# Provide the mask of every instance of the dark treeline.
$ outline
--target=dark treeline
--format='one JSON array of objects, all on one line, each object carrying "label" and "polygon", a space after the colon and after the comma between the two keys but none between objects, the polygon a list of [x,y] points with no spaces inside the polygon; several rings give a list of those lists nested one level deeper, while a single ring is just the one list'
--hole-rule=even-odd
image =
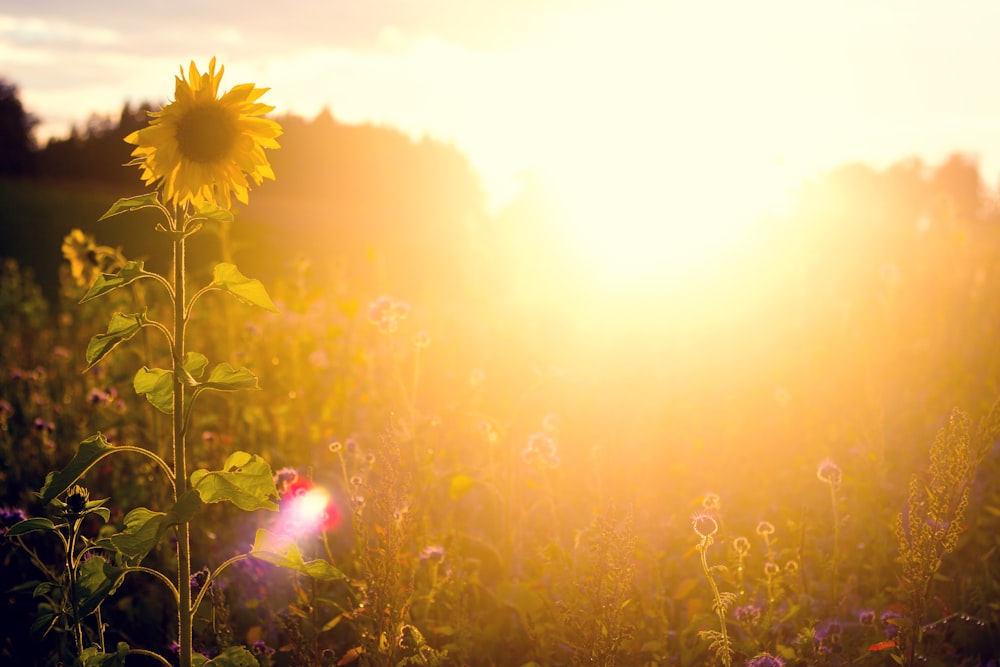
[{"label": "dark treeline", "polygon": [[[468,252],[487,223],[486,198],[479,178],[467,157],[456,146],[426,137],[416,140],[395,129],[367,124],[351,125],[339,122],[327,109],[311,120],[290,114],[276,118],[284,127],[280,150],[268,152],[277,179],[253,190],[250,208],[240,206],[237,215],[257,232],[255,238],[236,243],[249,254],[248,243],[264,241],[272,258],[279,249],[320,261],[343,261],[368,265],[357,269],[376,273],[388,289],[402,285],[412,288],[453,283],[473,260]],[[126,105],[117,117],[92,115],[83,125],[73,128],[68,137],[50,139],[42,148],[34,147],[19,167],[4,174],[48,185],[106,193],[107,197],[131,195],[143,190],[137,168],[123,168],[133,148],[122,139],[148,122],[149,103],[138,106]],[[63,234],[76,225],[89,231],[89,220],[61,221]],[[23,125],[20,134],[30,138],[31,126]],[[251,258],[252,263],[265,264],[266,257]]]}]

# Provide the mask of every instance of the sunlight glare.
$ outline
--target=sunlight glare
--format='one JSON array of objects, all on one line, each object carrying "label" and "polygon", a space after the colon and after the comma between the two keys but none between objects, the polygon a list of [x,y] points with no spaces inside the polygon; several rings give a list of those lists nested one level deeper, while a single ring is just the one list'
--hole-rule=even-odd
[{"label": "sunlight glare", "polygon": [[314,487],[294,497],[290,502],[286,519],[288,527],[294,532],[301,533],[314,532],[330,520],[329,514],[331,499],[328,493],[320,487]]}]

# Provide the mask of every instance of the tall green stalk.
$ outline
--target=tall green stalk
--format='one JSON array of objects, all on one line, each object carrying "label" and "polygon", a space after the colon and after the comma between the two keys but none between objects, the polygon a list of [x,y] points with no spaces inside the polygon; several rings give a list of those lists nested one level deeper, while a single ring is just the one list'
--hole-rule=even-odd
[{"label": "tall green stalk", "polygon": [[[185,394],[187,386],[182,365],[185,353],[186,306],[185,273],[185,251],[184,224],[178,230],[176,217],[172,222],[174,227],[172,280],[174,293],[173,304],[173,337],[171,355],[173,367],[173,395],[172,430],[175,488],[175,504],[188,490],[185,409]],[[179,606],[178,604],[180,661],[181,667],[191,667],[193,647],[192,615],[190,577],[191,573],[190,548],[190,523],[184,520],[178,527],[177,542]]]}]

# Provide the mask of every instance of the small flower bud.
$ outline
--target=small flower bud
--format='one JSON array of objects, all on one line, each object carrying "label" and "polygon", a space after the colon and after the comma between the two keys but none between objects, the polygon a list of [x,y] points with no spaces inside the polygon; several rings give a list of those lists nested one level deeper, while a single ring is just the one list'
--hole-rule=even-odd
[{"label": "small flower bud", "polygon": [[84,511],[89,500],[89,491],[85,488],[79,485],[74,485],[67,491],[66,502],[66,509],[67,513],[75,514],[79,514]]}]

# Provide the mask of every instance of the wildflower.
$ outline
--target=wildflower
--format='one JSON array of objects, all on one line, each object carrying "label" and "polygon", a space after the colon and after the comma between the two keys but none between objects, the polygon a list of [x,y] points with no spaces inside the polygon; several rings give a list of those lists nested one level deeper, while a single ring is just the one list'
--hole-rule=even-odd
[{"label": "wildflower", "polygon": [[440,545],[429,545],[422,549],[419,556],[420,560],[434,562],[439,562],[443,560],[445,555],[445,548]]},{"label": "wildflower", "polygon": [[95,387],[90,390],[87,400],[91,405],[95,405],[111,403],[117,396],[117,391],[112,387],[105,390]]},{"label": "wildflower", "polygon": [[817,476],[819,480],[829,485],[834,489],[839,488],[842,480],[842,473],[840,468],[830,458],[822,460],[817,469]]},{"label": "wildflower", "polygon": [[152,111],[149,125],[127,136],[125,141],[136,146],[132,153],[145,184],[162,188],[165,201],[179,206],[213,204],[230,208],[232,194],[242,203],[248,203],[249,177],[258,186],[267,178],[274,179],[274,174],[263,149],[279,148],[276,138],[283,133],[279,123],[260,117],[274,108],[256,101],[269,89],[256,87],[251,83],[238,85],[220,96],[218,88],[225,69],[221,66],[217,72],[214,56],[203,75],[191,61],[187,79],[181,67],[181,77],[175,77],[175,99],[156,113]]},{"label": "wildflower", "polygon": [[251,645],[250,652],[256,657],[269,657],[275,654],[276,650],[270,647],[262,640],[257,640]]},{"label": "wildflower", "polygon": [[797,561],[793,560],[790,560],[785,563],[784,570],[787,575],[792,576],[798,573],[799,569],[799,565]]},{"label": "wildflower", "polygon": [[827,654],[840,652],[841,648],[840,644],[842,628],[839,622],[835,620],[831,620],[821,625],[815,632],[815,640],[818,652]]},{"label": "wildflower", "polygon": [[401,523],[405,517],[409,512],[409,507],[405,505],[393,511],[393,516],[395,522]]},{"label": "wildflower", "polygon": [[357,475],[350,477],[350,482],[351,486],[357,487],[361,487],[364,483],[362,478]]},{"label": "wildflower", "polygon": [[420,349],[428,347],[431,343],[431,339],[429,335],[426,331],[418,331],[413,337],[413,343],[416,348]]},{"label": "wildflower", "polygon": [[862,610],[859,614],[858,618],[860,625],[865,626],[874,626],[875,614],[874,610]]},{"label": "wildflower", "polygon": [[529,436],[527,444],[521,453],[521,458],[524,463],[541,468],[558,468],[560,460],[557,454],[556,445],[554,439],[548,434],[537,432]]},{"label": "wildflower", "polygon": [[274,482],[280,497],[284,497],[287,489],[297,481],[298,477],[297,471],[292,468],[285,467],[278,470],[274,475]]},{"label": "wildflower", "polygon": [[768,653],[761,653],[747,661],[746,667],[784,667],[785,663],[783,659],[777,656],[772,655]]},{"label": "wildflower", "polygon": [[397,330],[400,321],[406,318],[410,309],[409,305],[404,302],[395,300],[387,296],[381,296],[369,305],[368,313],[369,321],[378,328],[381,333],[391,333]]},{"label": "wildflower", "polygon": [[26,519],[25,513],[19,508],[14,508],[3,506],[0,509],[0,539],[14,525]]},{"label": "wildflower", "polygon": [[52,433],[55,427],[54,423],[45,420],[41,418],[36,418],[34,421],[34,425],[35,429],[41,433]]},{"label": "wildflower", "polygon": [[733,541],[733,548],[739,557],[746,557],[750,550],[750,542],[746,537],[738,536]]},{"label": "wildflower", "polygon": [[692,523],[694,531],[703,539],[707,539],[713,536],[718,530],[718,524],[714,517],[706,512],[699,512],[692,516]]},{"label": "wildflower", "polygon": [[334,441],[329,444],[328,448],[331,453],[338,454],[342,453],[344,446],[340,441]]},{"label": "wildflower", "polygon": [[545,433],[554,435],[558,433],[561,421],[558,415],[550,413],[545,415],[542,420],[542,428]]},{"label": "wildflower", "polygon": [[197,592],[204,586],[208,579],[210,573],[207,567],[203,567],[201,570],[197,571],[190,575],[190,587],[193,592]]},{"label": "wildflower", "polygon": [[900,614],[892,610],[885,610],[880,616],[880,623],[882,624],[883,630],[887,639],[891,640],[895,638],[899,632],[900,627],[897,621],[900,617]]},{"label": "wildflower", "polygon": [[772,562],[766,562],[764,566],[764,573],[769,579],[779,575],[780,569],[778,565]]},{"label": "wildflower", "polygon": [[721,499],[719,495],[712,492],[707,492],[702,501],[702,506],[706,511],[713,512],[717,512],[721,510]]},{"label": "wildflower", "polygon": [[736,608],[734,611],[734,616],[739,623],[752,626],[757,624],[761,617],[762,611],[759,606],[753,604],[749,604]]},{"label": "wildflower", "polygon": [[412,651],[416,650],[425,643],[423,636],[416,627],[405,623],[401,628],[396,640],[399,647],[404,650],[408,651]]},{"label": "wildflower", "polygon": [[773,524],[767,521],[760,521],[756,529],[756,533],[760,536],[766,539],[775,532],[775,528]]}]

